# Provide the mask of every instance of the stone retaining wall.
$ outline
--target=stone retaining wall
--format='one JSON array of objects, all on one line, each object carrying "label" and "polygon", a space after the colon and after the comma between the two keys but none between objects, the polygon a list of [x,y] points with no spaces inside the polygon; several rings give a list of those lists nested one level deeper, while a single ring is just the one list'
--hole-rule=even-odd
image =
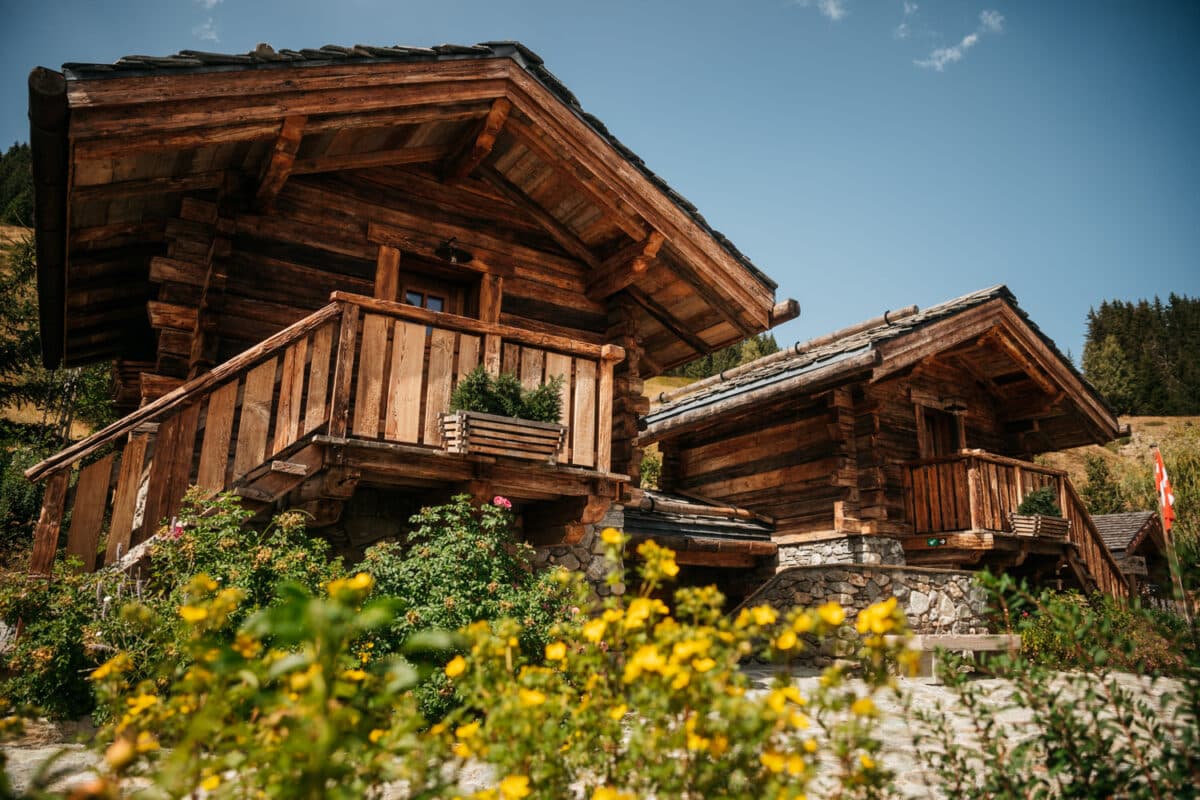
[{"label": "stone retaining wall", "polygon": [[778,550],[778,565],[780,569],[802,566],[810,566],[826,564],[883,564],[902,565],[906,562],[903,546],[897,539],[875,535],[839,535],[835,538],[816,541],[780,544]]},{"label": "stone retaining wall", "polygon": [[967,634],[987,632],[985,594],[975,581],[973,573],[964,571],[891,565],[856,564],[843,566],[825,565],[793,567],[782,570],[743,603],[748,606],[767,603],[782,611],[798,605],[809,607],[832,600],[842,604],[850,619],[865,607],[894,595],[904,609],[914,632],[925,634],[946,633]]},{"label": "stone retaining wall", "polygon": [[604,555],[604,545],[598,533],[607,527],[620,527],[622,523],[620,507],[615,507],[600,523],[586,526],[584,538],[577,544],[536,547],[534,565],[540,569],[560,566],[572,571],[581,572],[598,596],[623,595],[626,587],[621,583],[609,587],[606,579],[611,568]]}]

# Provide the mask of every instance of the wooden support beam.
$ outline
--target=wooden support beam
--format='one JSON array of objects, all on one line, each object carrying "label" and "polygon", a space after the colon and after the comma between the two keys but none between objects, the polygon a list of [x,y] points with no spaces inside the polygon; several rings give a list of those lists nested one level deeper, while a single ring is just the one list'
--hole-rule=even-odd
[{"label": "wooden support beam", "polygon": [[636,286],[625,287],[625,291],[631,299],[672,334],[686,343],[698,354],[704,354],[709,352],[714,348],[689,331],[681,324],[676,321],[667,309]]},{"label": "wooden support beam", "polygon": [[150,194],[165,194],[216,188],[222,185],[225,179],[225,171],[212,171],[176,177],[162,177],[130,180],[91,186],[76,187],[71,194],[72,202],[79,203],[99,200],[104,201],[118,200]]},{"label": "wooden support beam", "polygon": [[769,321],[769,326],[773,328],[783,323],[796,318],[800,315],[800,304],[794,299],[789,298],[775,304],[770,312]]},{"label": "wooden support beam", "polygon": [[51,573],[57,549],[66,495],[71,471],[69,467],[55,472],[46,483],[41,511],[34,531],[33,542],[33,551],[30,566],[30,573],[47,575]]},{"label": "wooden support beam", "polygon": [[471,174],[491,152],[498,136],[507,121],[512,106],[510,101],[502,97],[494,101],[478,133],[471,142],[449,161],[443,171],[444,181],[451,182],[461,180]]},{"label": "wooden support beam", "polygon": [[327,155],[304,159],[294,160],[291,171],[292,175],[312,174],[348,170],[437,162],[446,157],[450,151],[447,146],[430,146],[394,149],[363,153],[351,153],[331,156]]},{"label": "wooden support beam", "polygon": [[373,296],[377,299],[386,300],[395,302],[399,300],[400,284],[400,271],[401,251],[397,248],[387,245],[380,245],[378,251]]},{"label": "wooden support beam", "polygon": [[152,300],[147,302],[147,309],[150,325],[156,329],[166,328],[183,331],[192,332],[196,325],[198,317],[198,311],[195,307]]},{"label": "wooden support beam", "polygon": [[307,116],[299,115],[284,118],[269,157],[263,167],[255,197],[255,207],[260,211],[270,209],[291,173],[307,121]]},{"label": "wooden support beam", "polygon": [[479,174],[515,205],[531,217],[561,246],[569,253],[578,258],[591,269],[600,270],[601,262],[586,244],[568,228],[493,167],[483,164],[477,170]]},{"label": "wooden support beam", "polygon": [[659,231],[651,230],[644,239],[635,242],[625,247],[604,261],[599,268],[589,277],[586,293],[588,297],[594,300],[601,300],[625,288],[634,282],[656,258],[665,238]]}]

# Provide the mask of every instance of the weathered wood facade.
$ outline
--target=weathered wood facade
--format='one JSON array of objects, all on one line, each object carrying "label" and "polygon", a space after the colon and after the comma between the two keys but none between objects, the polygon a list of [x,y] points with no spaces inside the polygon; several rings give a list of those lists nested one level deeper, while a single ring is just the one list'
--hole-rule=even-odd
[{"label": "weathered wood facade", "polygon": [[[106,541],[108,562],[149,534],[176,509],[185,486],[235,490],[262,510],[297,504],[328,523],[359,485],[513,498],[533,541],[569,541],[597,519],[638,472],[637,416],[646,411],[642,379],[795,316],[795,301],[775,303],[775,285],[589,114],[527,48],[504,42],[466,47],[259,49],[244,56],[188,52],[165,58],[131,57],[112,65],[68,64],[61,73],[39,68],[30,76],[42,336],[47,366],[114,360],[127,417],[29,471],[48,486],[33,567],[44,572],[64,534],[70,551],[86,556]],[[554,462],[531,466],[502,452],[458,454],[443,451],[438,423],[457,379],[477,365],[516,373],[527,387],[563,376],[565,436]],[[67,509],[75,510],[70,535],[58,529]]]},{"label": "weathered wood facade", "polygon": [[[642,443],[657,442],[664,458],[661,488],[746,508],[772,519],[778,546],[856,535],[899,538],[910,564],[1018,568],[1048,574],[1065,565],[1083,582],[1123,595],[1126,584],[1065,475],[1029,462],[1036,453],[1116,438],[1119,429],[1115,414],[1023,313],[1005,287],[996,287],[922,311],[910,306],[660,397],[645,421]],[[1026,492],[1051,484],[1071,525],[1066,541],[1039,541],[1013,534],[1011,517]]]}]

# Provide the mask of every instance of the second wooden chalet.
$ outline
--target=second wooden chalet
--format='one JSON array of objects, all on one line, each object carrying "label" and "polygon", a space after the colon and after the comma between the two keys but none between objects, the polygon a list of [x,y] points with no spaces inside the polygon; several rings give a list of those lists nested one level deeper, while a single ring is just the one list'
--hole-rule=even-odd
[{"label": "second wooden chalet", "polygon": [[[187,486],[236,491],[256,509],[303,507],[319,526],[335,526],[355,497],[372,496],[353,519],[468,492],[482,500],[501,494],[513,501],[531,542],[578,545],[639,470],[636,419],[647,410],[641,380],[796,316],[795,301],[776,303],[774,284],[580,104],[533,52],[515,42],[493,42],[474,46],[321,48],[226,54],[195,52],[35,70],[29,78],[42,339],[47,367],[114,362],[126,417],[29,470],[28,477],[47,484],[31,567],[44,573],[61,545],[91,568],[119,557],[173,515]],[[438,420],[458,379],[481,363],[490,372],[513,371],[528,388],[562,376],[565,434],[552,458],[534,462],[501,445],[462,454],[445,449]]]},{"label": "second wooden chalet", "polygon": [[[1065,581],[1119,595],[1128,593],[1127,583],[1065,473],[1034,463],[1037,453],[1112,440],[1120,434],[1116,414],[1019,307],[1006,287],[997,286],[923,310],[903,308],[661,396],[643,422],[642,444],[658,443],[663,461],[660,488],[667,493],[743,509],[769,521],[777,555],[759,559],[759,566],[782,568],[798,565],[844,563],[893,563],[928,567],[1005,569],[1042,580]],[[1024,536],[1015,531],[1013,517],[1027,492],[1049,485],[1069,525],[1064,535]]]}]

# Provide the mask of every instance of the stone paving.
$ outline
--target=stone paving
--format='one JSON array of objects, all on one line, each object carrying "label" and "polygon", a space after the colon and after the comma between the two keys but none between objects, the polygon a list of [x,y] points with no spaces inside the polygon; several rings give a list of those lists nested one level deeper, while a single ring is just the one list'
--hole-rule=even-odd
[{"label": "stone paving", "polygon": [[[900,694],[882,692],[877,702],[880,712],[881,737],[885,744],[883,764],[896,772],[895,798],[944,798],[944,794],[933,787],[936,777],[925,772],[914,746],[912,732],[905,710],[905,700],[914,707],[927,709],[940,708],[950,711],[954,727],[965,739],[970,737],[970,721],[951,692],[932,679],[902,679],[899,684]],[[64,750],[54,767],[56,790],[63,790],[90,777],[98,758],[81,744],[49,743],[44,735],[25,746],[4,747],[9,759],[8,770],[16,791],[21,792],[47,759]],[[1001,711],[997,719],[1015,742],[1030,734],[1028,712],[1021,709]],[[1153,682],[1131,675],[1121,675],[1117,677],[1126,687],[1142,692],[1157,706],[1157,699],[1171,683],[1164,681]],[[766,691],[772,676],[770,667],[752,666],[746,669],[755,691]],[[487,785],[490,773],[484,764],[463,774],[466,789],[474,790]],[[997,680],[980,680],[976,683],[992,693],[991,703],[999,704],[1009,689],[1005,682]],[[816,688],[818,672],[812,670],[797,677],[796,683],[803,693],[809,694]],[[815,799],[825,795],[830,783],[819,779],[808,796]],[[387,800],[402,800],[404,794],[396,787],[386,787],[382,795]]]}]

